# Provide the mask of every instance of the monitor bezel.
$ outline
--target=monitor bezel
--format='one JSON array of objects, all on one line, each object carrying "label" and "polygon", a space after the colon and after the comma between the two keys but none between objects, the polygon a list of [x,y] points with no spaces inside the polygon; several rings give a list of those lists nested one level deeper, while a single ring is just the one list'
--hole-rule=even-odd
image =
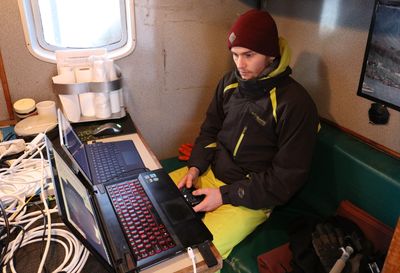
[{"label": "monitor bezel", "polygon": [[[400,12],[400,1],[389,1],[375,0],[371,21],[369,29],[368,38],[363,60],[362,68],[361,72],[357,91],[357,95],[364,98],[368,99],[374,102],[379,103],[390,108],[395,110],[400,111],[400,103],[398,106],[390,101],[387,101],[375,96],[370,95],[367,93],[363,92],[363,86],[365,79],[366,75],[366,71],[370,53],[372,40],[374,34],[375,24],[377,20],[377,12],[380,5],[391,6],[398,7]],[[399,90],[400,93],[400,87]]]}]

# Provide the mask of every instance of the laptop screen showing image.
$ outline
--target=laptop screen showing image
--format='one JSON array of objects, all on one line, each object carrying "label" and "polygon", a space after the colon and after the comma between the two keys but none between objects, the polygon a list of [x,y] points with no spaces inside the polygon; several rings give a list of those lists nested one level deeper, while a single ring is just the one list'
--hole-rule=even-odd
[{"label": "laptop screen showing image", "polygon": [[59,209],[62,215],[67,221],[82,237],[104,260],[110,263],[99,228],[94,212],[94,209],[90,201],[89,195],[86,189],[79,179],[67,165],[63,159],[53,150],[55,165],[56,165],[58,182],[59,188],[58,197],[63,197],[56,200],[59,202]]},{"label": "laptop screen showing image", "polygon": [[58,118],[59,122],[60,138],[62,146],[66,148],[71,156],[72,155],[76,162],[80,166],[78,166],[84,174],[89,180],[92,180],[89,165],[84,146],[82,142],[76,134],[71,125],[62,114],[59,110]]}]

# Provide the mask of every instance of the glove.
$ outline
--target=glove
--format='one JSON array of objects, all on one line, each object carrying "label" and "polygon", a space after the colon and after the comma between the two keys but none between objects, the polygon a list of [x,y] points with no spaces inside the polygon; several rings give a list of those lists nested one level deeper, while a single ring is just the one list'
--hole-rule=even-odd
[{"label": "glove", "polygon": [[340,249],[344,244],[344,238],[342,230],[333,226],[329,223],[323,223],[317,225],[315,230],[312,234],[312,243],[315,251],[321,262],[326,272],[329,272],[337,260],[341,257],[342,253]]},{"label": "glove", "polygon": [[180,161],[185,161],[189,160],[193,147],[193,144],[187,143],[188,144],[183,144],[179,147],[178,151],[180,155],[179,154],[178,158]]}]

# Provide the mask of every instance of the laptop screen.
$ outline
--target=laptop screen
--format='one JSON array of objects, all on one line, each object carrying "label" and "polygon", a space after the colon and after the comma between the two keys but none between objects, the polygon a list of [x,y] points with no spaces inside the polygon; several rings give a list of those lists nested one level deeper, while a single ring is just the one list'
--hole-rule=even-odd
[{"label": "laptop screen", "polygon": [[63,114],[59,108],[58,113],[58,122],[60,138],[62,147],[65,149],[68,155],[73,157],[78,165],[78,167],[88,179],[90,182],[92,179],[90,172],[88,160],[84,149],[84,145],[76,134],[72,127],[70,123]]},{"label": "laptop screen", "polygon": [[[54,160],[52,164],[54,164],[56,168],[52,168],[52,178],[55,189],[57,203],[61,217],[67,222],[66,224],[82,237],[89,247],[102,257],[106,261],[110,264],[110,263],[97,221],[94,214],[94,209],[91,203],[89,194],[83,184],[66,163],[54,149],[51,148]],[[49,141],[46,145],[50,146]]]}]

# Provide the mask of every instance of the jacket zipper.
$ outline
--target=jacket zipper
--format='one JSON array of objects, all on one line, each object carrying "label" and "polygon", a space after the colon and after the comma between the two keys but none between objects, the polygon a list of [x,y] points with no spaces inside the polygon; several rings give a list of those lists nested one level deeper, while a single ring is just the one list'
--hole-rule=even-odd
[{"label": "jacket zipper", "polygon": [[253,111],[250,112],[251,114],[255,119],[261,126],[265,126],[266,125],[266,121],[264,120],[260,117],[259,116],[258,114]]},{"label": "jacket zipper", "polygon": [[247,130],[247,126],[245,126],[242,131],[238,141],[236,145],[233,153],[233,157],[236,157],[237,152],[244,138],[245,134]]}]

